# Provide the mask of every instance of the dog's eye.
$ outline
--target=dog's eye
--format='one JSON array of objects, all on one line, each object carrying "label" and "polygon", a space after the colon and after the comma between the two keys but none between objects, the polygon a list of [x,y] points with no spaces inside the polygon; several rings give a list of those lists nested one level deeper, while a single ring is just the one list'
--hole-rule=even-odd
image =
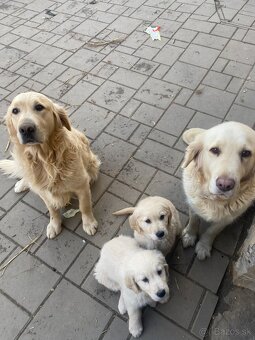
[{"label": "dog's eye", "polygon": [[42,104],[36,104],[38,105],[34,105],[36,106],[34,107],[36,111],[40,111],[44,110],[44,106],[40,105]]},{"label": "dog's eye", "polygon": [[21,111],[17,108],[13,108],[12,111],[13,114],[17,114]]},{"label": "dog's eye", "polygon": [[165,216],[166,215],[162,214],[160,216],[160,220],[164,220]]},{"label": "dog's eye", "polygon": [[218,147],[214,147],[210,149],[210,153],[211,152],[216,155],[218,156],[220,153],[220,149]]},{"label": "dog's eye", "polygon": [[143,282],[148,283],[149,281],[147,277],[146,277],[142,279]]},{"label": "dog's eye", "polygon": [[148,225],[149,223],[150,225],[151,221],[150,219],[146,219],[145,221]]},{"label": "dog's eye", "polygon": [[243,158],[247,158],[251,156],[251,151],[247,150],[243,150],[241,153],[241,157]]},{"label": "dog's eye", "polygon": [[162,270],[158,270],[157,273],[159,275],[163,274],[162,273]]}]

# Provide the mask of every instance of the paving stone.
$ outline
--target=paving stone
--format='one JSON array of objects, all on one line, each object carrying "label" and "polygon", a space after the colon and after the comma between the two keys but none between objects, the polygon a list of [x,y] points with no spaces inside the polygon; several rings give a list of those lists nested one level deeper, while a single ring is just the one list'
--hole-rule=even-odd
[{"label": "paving stone", "polygon": [[114,81],[120,84],[131,87],[137,89],[144,83],[147,78],[145,75],[139,74],[130,70],[122,69],[124,68],[119,68],[110,78],[111,81]]},{"label": "paving stone", "polygon": [[188,128],[196,128],[194,127],[208,129],[216,125],[221,123],[222,121],[221,119],[198,112],[197,112],[189,123],[187,127]]},{"label": "paving stone", "polygon": [[193,44],[190,44],[188,48],[185,51],[180,58],[180,61],[182,61],[195,65],[206,68],[210,68],[218,56],[220,52],[217,50],[206,47]]},{"label": "paving stone", "polygon": [[141,20],[139,20],[132,18],[123,16],[119,16],[117,19],[108,26],[108,29],[113,30],[124,33],[129,34],[135,30],[137,26],[139,26],[141,22]]},{"label": "paving stone", "polygon": [[20,193],[18,194],[13,191],[15,190],[11,190],[6,193],[4,197],[0,200],[0,204],[1,208],[2,208],[7,211],[8,210],[9,210],[23,197],[25,193]]},{"label": "paving stone", "polygon": [[191,331],[192,333],[200,339],[203,339],[206,334],[206,331],[209,325],[210,321],[218,300],[217,296],[208,291],[207,291],[203,300],[201,304],[197,315],[192,326]]},{"label": "paving stone", "polygon": [[88,339],[95,340],[100,336],[111,317],[112,313],[87,295],[68,282],[64,280],[59,285],[37,314],[33,320],[28,326],[21,336],[20,339],[24,340],[31,339],[31,326],[32,328],[33,339],[38,340],[43,338],[45,334],[52,339],[68,339],[77,340],[83,338],[85,333]]},{"label": "paving stone", "polygon": [[236,31],[236,27],[226,25],[222,24],[217,24],[211,32],[213,34],[228,38],[230,38],[234,33]]},{"label": "paving stone", "polygon": [[149,78],[145,83],[139,90],[135,95],[135,98],[139,100],[143,101],[147,103],[163,109],[167,108],[168,106],[173,100],[175,96],[178,92],[179,91],[179,87],[157,79]]},{"label": "paving stone", "polygon": [[15,72],[25,77],[31,78],[37,73],[42,70],[43,66],[39,65],[36,64],[29,61]]},{"label": "paving stone", "polygon": [[29,316],[22,310],[12,302],[6,298],[3,294],[0,294],[0,301],[1,323],[1,332],[3,339],[7,340],[11,340],[14,339],[25,324],[29,319]]},{"label": "paving stone", "polygon": [[[35,63],[45,66],[55,59],[57,57],[62,53],[63,53],[63,50],[60,49],[52,46],[46,45],[48,46],[42,45],[41,45],[23,58],[25,59]],[[47,51],[47,53],[44,52]]]},{"label": "paving stone", "polygon": [[105,193],[100,199],[97,203],[94,208],[94,214],[98,222],[98,229],[96,234],[92,236],[88,236],[83,230],[81,226],[75,231],[84,238],[87,239],[97,246],[101,248],[103,244],[108,241],[116,234],[118,229],[122,223],[125,218],[124,216],[118,217],[112,215],[113,212],[121,209],[127,206],[127,203],[109,193]]},{"label": "paving stone", "polygon": [[63,230],[61,234],[60,234],[53,240],[47,239],[45,243],[37,250],[36,255],[49,265],[57,270],[63,274],[78,254],[84,245],[81,239],[67,230]]},{"label": "paving stone", "polygon": [[[224,118],[230,107],[235,97],[233,94],[220,90],[206,86],[200,86],[198,89],[188,102],[188,106],[192,108],[212,115],[220,118]],[[215,100],[217,97],[217,101]]]},{"label": "paving stone", "polygon": [[139,125],[135,121],[125,117],[120,116],[116,116],[106,128],[105,131],[119,138],[121,138],[127,140],[137,127]]},{"label": "paving stone", "polygon": [[216,49],[222,50],[225,46],[228,41],[229,40],[223,37],[216,36],[209,34],[202,33],[198,33],[198,34],[192,42],[195,44],[204,46]]},{"label": "paving stone", "polygon": [[97,202],[98,200],[104,193],[109,186],[112,181],[112,178],[102,173],[99,173],[98,179],[96,181],[92,186],[91,190],[92,192],[92,200],[93,202]]},{"label": "paving stone", "polygon": [[6,258],[13,250],[16,246],[16,245],[4,236],[0,234],[0,263],[2,263]]},{"label": "paving stone", "polygon": [[153,62],[148,60],[142,59],[140,59],[132,68],[133,70],[137,70],[136,71],[146,75],[151,75],[155,70],[158,66],[158,63]]},{"label": "paving stone", "polygon": [[225,67],[224,72],[225,74],[229,74],[229,75],[242,78],[246,78],[248,75],[251,69],[251,67],[252,66],[248,65],[234,61],[229,61],[228,65]]},{"label": "paving stone", "polygon": [[186,87],[193,89],[195,89],[199,84],[205,75],[207,71],[207,70],[199,67],[180,62],[177,61],[172,67],[169,72],[165,75],[164,80]]},{"label": "paving stone", "polygon": [[158,305],[157,308],[160,312],[177,323],[179,325],[187,329],[192,320],[194,314],[198,305],[198,303],[203,294],[203,290],[202,288],[186,278],[182,275],[170,270],[169,278],[170,299],[166,304]]},{"label": "paving stone", "polygon": [[165,45],[160,51],[154,59],[154,61],[171,66],[175,63],[175,62],[180,56],[183,52],[184,50],[181,48],[170,45]]},{"label": "paving stone", "polygon": [[128,163],[122,170],[118,176],[117,178],[128,185],[141,191],[143,191],[155,173],[156,170],[148,165],[134,159],[131,159]]},{"label": "paving stone", "polygon": [[65,65],[81,70],[83,72],[88,72],[98,64],[103,58],[103,54],[85,49],[81,49],[76,52],[69,58],[65,61]]},{"label": "paving stone", "polygon": [[127,102],[133,95],[134,94],[134,90],[122,85],[120,85],[110,81],[106,81],[90,98],[89,100],[95,104],[102,106],[115,112],[118,112]]},{"label": "paving stone", "polygon": [[155,129],[154,128],[148,136],[148,138],[166,145],[167,146],[173,146],[176,141],[176,137],[173,136],[158,130]]},{"label": "paving stone", "polygon": [[33,76],[33,79],[45,84],[48,84],[56,78],[68,68],[60,64],[53,62],[52,63],[48,65],[44,68],[40,72]]},{"label": "paving stone", "polygon": [[229,92],[236,93],[238,93],[242,86],[244,82],[244,80],[242,79],[237,78],[233,77],[228,86],[226,90]]},{"label": "paving stone", "polygon": [[151,140],[146,140],[142,145],[137,151],[134,156],[137,159],[157,168],[172,174],[178,166],[183,156],[179,151],[169,148],[163,145]]},{"label": "paving stone", "polygon": [[230,109],[228,115],[226,116],[226,120],[233,121],[237,121],[246,124],[251,127],[253,127],[254,123],[254,109],[250,109],[239,105],[233,104],[233,105]]},{"label": "paving stone", "polygon": [[20,38],[11,44],[11,47],[13,47],[26,52],[30,52],[36,48],[40,45],[38,42],[32,41],[30,39],[24,38]]},{"label": "paving stone", "polygon": [[60,12],[70,14],[75,14],[79,11],[84,7],[84,4],[79,2],[73,3],[73,1],[67,1],[60,6],[57,10]]},{"label": "paving stone", "polygon": [[105,57],[104,62],[112,64],[117,66],[122,67],[129,69],[137,62],[139,58],[134,56],[129,55],[125,53],[123,53],[116,51],[114,51]]},{"label": "paving stone", "polygon": [[236,99],[236,104],[243,105],[249,108],[254,109],[255,105],[255,96],[254,98],[255,91],[252,90],[248,88],[243,89],[245,90],[240,91]]},{"label": "paving stone", "polygon": [[[28,254],[23,253],[9,266],[1,280],[1,289],[19,304],[32,313],[36,310],[43,301],[57,281],[59,276],[47,267],[39,260]],[[15,253],[19,251],[16,249]]]},{"label": "paving stone", "polygon": [[135,205],[136,202],[141,194],[140,192],[116,180],[111,184],[111,185],[108,190],[108,191],[124,200],[124,201],[128,202],[133,205]]},{"label": "paving stone", "polygon": [[221,57],[229,59],[234,61],[239,62],[244,64],[253,65],[255,61],[255,46],[241,42],[231,40],[224,49],[222,53],[221,52]]},{"label": "paving stone", "polygon": [[165,112],[163,116],[158,123],[156,127],[160,130],[170,133],[174,135],[179,136],[185,128],[186,126],[189,122],[194,114],[194,111],[190,109],[174,104],[172,104],[169,109]]},{"label": "paving stone", "polygon": [[177,97],[176,97],[174,101],[176,104],[185,105],[186,105],[187,102],[190,98],[193,92],[193,91],[189,89],[183,88],[179,93]]},{"label": "paving stone", "polygon": [[82,34],[86,33],[87,37],[88,36],[94,37],[104,29],[106,28],[107,24],[92,20],[88,19],[87,19],[77,27],[73,29],[74,32]]},{"label": "paving stone", "polygon": [[45,0],[43,3],[39,0],[36,0],[31,3],[26,5],[26,8],[30,10],[39,12],[43,11],[48,8],[52,6],[53,4],[54,6],[54,2],[49,0]]},{"label": "paving stone", "polygon": [[229,83],[231,79],[231,77],[214,71],[209,71],[205,78],[204,77],[203,84],[204,84],[224,90],[227,86]]},{"label": "paving stone", "polygon": [[147,6],[145,5],[141,5],[136,11],[135,10],[131,16],[131,17],[144,20],[145,21],[154,21],[163,11],[164,10],[154,7]]},{"label": "paving stone", "polygon": [[128,325],[127,323],[116,316],[115,317],[106,332],[103,338],[105,340],[110,340],[115,339],[122,340],[126,340],[129,333],[128,329]]},{"label": "paving stone", "polygon": [[197,32],[187,29],[180,28],[175,34],[173,37],[175,39],[176,39],[187,42],[191,42],[197,34]]},{"label": "paving stone", "polygon": [[142,144],[151,130],[151,128],[142,124],[139,125],[139,126],[130,138],[129,141],[134,144],[138,146]]},{"label": "paving stone", "polygon": [[6,69],[8,68],[23,57],[26,53],[17,49],[16,49],[8,46],[0,50],[0,67]]},{"label": "paving stone", "polygon": [[14,179],[10,180],[10,178],[7,182],[6,177],[6,175],[0,174],[0,183],[1,191],[0,196],[1,194],[1,199],[3,198],[7,191],[8,192],[11,189],[12,185],[13,187],[16,181]]},{"label": "paving stone", "polygon": [[57,99],[60,99],[71,87],[71,85],[67,83],[63,83],[57,80],[55,80],[51,83],[41,91],[41,92],[47,96]]},{"label": "paving stone", "polygon": [[18,25],[18,27],[12,30],[12,33],[16,35],[18,35],[25,38],[30,38],[34,35],[38,33],[40,31],[36,28],[34,28],[23,25]]},{"label": "paving stone", "polygon": [[[23,247],[27,245],[30,241],[30,237],[33,239],[39,235],[47,225],[49,223],[48,218],[39,213],[25,204],[20,201],[13,209],[13,210],[0,221],[1,231],[18,243]],[[43,237],[37,241],[37,246],[33,246],[33,250],[43,242],[45,236],[43,233]]]},{"label": "paving stone", "polygon": [[92,245],[88,244],[83,250],[75,261],[74,263],[68,271],[65,276],[74,282],[78,285],[80,285],[91,270],[95,263],[99,257],[99,252],[98,248],[97,248]]},{"label": "paving stone", "polygon": [[193,280],[197,282],[201,285],[210,290],[214,293],[216,293],[222,280],[226,270],[229,263],[229,258],[223,255],[216,250],[213,250],[210,258],[203,261],[201,261],[196,258],[189,272],[189,277]]},{"label": "paving stone", "polygon": [[[180,239],[173,253],[167,256],[167,262],[172,269],[176,270],[176,271],[185,275],[187,272],[191,264],[195,253],[193,247],[183,248],[182,242]],[[184,224],[183,227],[185,226]]]},{"label": "paving stone", "polygon": [[149,185],[146,190],[146,194],[151,195],[156,195],[164,197],[170,200],[175,205],[177,209],[183,212],[187,212],[188,207],[186,201],[182,186],[182,184],[181,180],[173,176],[171,176],[160,171],[158,171]]},{"label": "paving stone", "polygon": [[132,119],[136,119],[135,120],[145,124],[147,124],[151,126],[154,126],[161,116],[163,112],[163,110],[147,104],[142,103],[141,105],[136,111],[132,117]]},{"label": "paving stone", "polygon": [[127,117],[131,117],[133,113],[134,113],[141,103],[139,103],[141,102],[134,99],[130,99],[128,102],[123,108],[120,112],[120,114]]},{"label": "paving stone", "polygon": [[[162,339],[169,339],[170,334],[172,339],[176,339],[195,340],[193,336],[181,328],[180,328],[170,321],[160,315],[156,312],[149,308],[147,308],[144,314],[143,319],[143,333],[139,339],[144,340],[154,340],[158,338]],[[132,337],[130,338],[133,340],[136,338]]]},{"label": "paving stone", "polygon": [[206,22],[192,19],[188,19],[182,27],[185,29],[190,29],[190,30],[202,32],[207,33],[211,32],[215,24],[213,23]]},{"label": "paving stone", "polygon": [[219,72],[222,72],[224,68],[228,62],[228,60],[227,59],[219,58],[215,60],[215,62],[211,68],[211,70]]},{"label": "paving stone", "polygon": [[81,105],[92,93],[96,91],[97,87],[97,86],[91,84],[82,79],[74,86],[67,92],[61,97],[61,100],[69,104],[74,105]]}]

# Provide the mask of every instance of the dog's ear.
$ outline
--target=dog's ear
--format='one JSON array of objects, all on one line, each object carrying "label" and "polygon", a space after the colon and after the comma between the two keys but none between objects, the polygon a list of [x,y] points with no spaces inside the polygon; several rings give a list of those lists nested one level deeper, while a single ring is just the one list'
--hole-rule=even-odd
[{"label": "dog's ear", "polygon": [[141,291],[140,288],[135,281],[133,276],[131,274],[127,274],[129,275],[126,275],[125,279],[125,283],[127,287],[128,288],[132,290],[137,294]]},{"label": "dog's ear", "polygon": [[199,155],[199,154],[202,150],[202,143],[200,142],[201,141],[197,139],[189,145],[188,146],[186,149],[186,150],[183,162],[181,166],[183,169],[187,167],[191,162],[192,161],[197,159]]},{"label": "dog's ear", "polygon": [[134,230],[138,232],[138,233],[142,233],[142,230],[139,225],[136,212],[134,210],[134,212],[129,218],[130,227]]},{"label": "dog's ear", "polygon": [[182,227],[182,223],[181,225],[179,214],[177,210],[171,201],[167,200],[166,199],[167,204],[167,208],[169,212],[168,223],[168,227],[170,231],[170,227],[173,226],[177,229],[176,230],[177,235],[181,235],[180,234],[183,228]]},{"label": "dog's ear", "polygon": [[189,145],[190,144],[195,141],[196,137],[205,131],[206,131],[205,129],[197,128],[192,128],[188,130],[187,130],[183,133],[182,138],[185,143]]},{"label": "dog's ear", "polygon": [[69,130],[71,130],[71,125],[66,112],[65,109],[57,104],[54,103],[53,106],[53,112],[56,119],[58,129],[59,128],[65,127]]}]

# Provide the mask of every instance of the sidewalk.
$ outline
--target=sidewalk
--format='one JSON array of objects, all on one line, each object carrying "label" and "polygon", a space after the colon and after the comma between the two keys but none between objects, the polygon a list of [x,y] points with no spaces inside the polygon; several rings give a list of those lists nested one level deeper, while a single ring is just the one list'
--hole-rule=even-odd
[{"label": "sidewalk", "polygon": [[[225,0],[224,14],[231,24],[220,24],[213,0],[98,0],[94,1],[48,0],[0,0],[0,158],[6,158],[10,154],[4,152],[8,139],[3,117],[12,98],[18,93],[31,90],[41,92],[68,107],[71,123],[86,134],[102,162],[99,180],[93,187],[94,214],[100,224],[96,236],[89,237],[82,231],[80,215],[63,220],[64,230],[55,240],[47,240],[44,233],[28,254],[24,253],[11,264],[0,279],[0,326],[2,340],[82,340],[123,340],[130,339],[127,326],[127,319],[119,314],[117,309],[118,295],[105,289],[94,281],[92,270],[103,244],[117,234],[130,232],[126,217],[114,217],[111,212],[134,204],[144,195],[159,195],[171,199],[178,209],[183,223],[187,223],[187,206],[182,189],[180,165],[186,148],[180,137],[186,128],[194,127],[209,128],[223,121],[236,120],[253,127],[255,122],[255,0]],[[144,314],[144,332],[140,340],[174,340],[211,338],[213,332],[206,332],[217,304],[217,313],[223,313],[227,302],[225,298],[222,281],[231,264],[242,229],[249,214],[224,231],[215,243],[211,258],[201,262],[196,259],[192,248],[184,250],[179,242],[169,259],[171,280],[171,300],[155,309],[147,308]],[[13,190],[15,181],[0,175],[0,263],[4,263],[37,236],[48,223],[47,209],[37,196],[31,193],[15,194]],[[154,41],[143,31],[152,24],[161,26],[161,41]],[[95,37],[105,41],[123,38],[121,43],[102,46],[93,46],[87,42]],[[255,328],[252,334],[241,339],[255,339]],[[251,333],[252,322],[245,326]],[[247,302],[255,297],[248,294]],[[216,339],[232,339],[230,336]]]}]

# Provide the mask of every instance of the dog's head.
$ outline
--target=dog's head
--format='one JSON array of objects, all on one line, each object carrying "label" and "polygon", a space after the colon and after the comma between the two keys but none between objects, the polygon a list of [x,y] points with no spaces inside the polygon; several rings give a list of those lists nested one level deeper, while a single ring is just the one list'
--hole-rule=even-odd
[{"label": "dog's head", "polygon": [[207,130],[197,129],[190,129],[184,133],[183,138],[189,145],[186,150],[184,161],[182,167],[187,168],[192,161],[196,168],[201,173],[204,184],[208,183],[207,191],[211,195],[216,198],[228,199],[237,194],[242,183],[255,175],[255,132],[249,127],[243,124],[235,122],[226,122]]},{"label": "dog's head", "polygon": [[168,266],[162,253],[156,250],[143,250],[133,255],[128,266],[125,281],[127,287],[137,293],[142,291],[151,297],[151,299],[158,302],[163,303],[167,301],[169,297],[168,276]]},{"label": "dog's head", "polygon": [[16,96],[9,107],[6,116],[6,123],[11,139],[21,144],[32,145],[45,143],[55,131],[64,127],[71,131],[70,121],[69,123],[68,117],[64,109],[50,100],[50,99],[43,95],[35,92],[25,92],[27,93],[22,93]]},{"label": "dog's head", "polygon": [[148,197],[144,199],[139,202],[133,213],[129,218],[130,225],[132,229],[136,231],[136,232],[154,240],[164,240],[167,236],[169,232],[169,226],[171,223],[173,206],[171,202],[164,198],[156,196]]}]

